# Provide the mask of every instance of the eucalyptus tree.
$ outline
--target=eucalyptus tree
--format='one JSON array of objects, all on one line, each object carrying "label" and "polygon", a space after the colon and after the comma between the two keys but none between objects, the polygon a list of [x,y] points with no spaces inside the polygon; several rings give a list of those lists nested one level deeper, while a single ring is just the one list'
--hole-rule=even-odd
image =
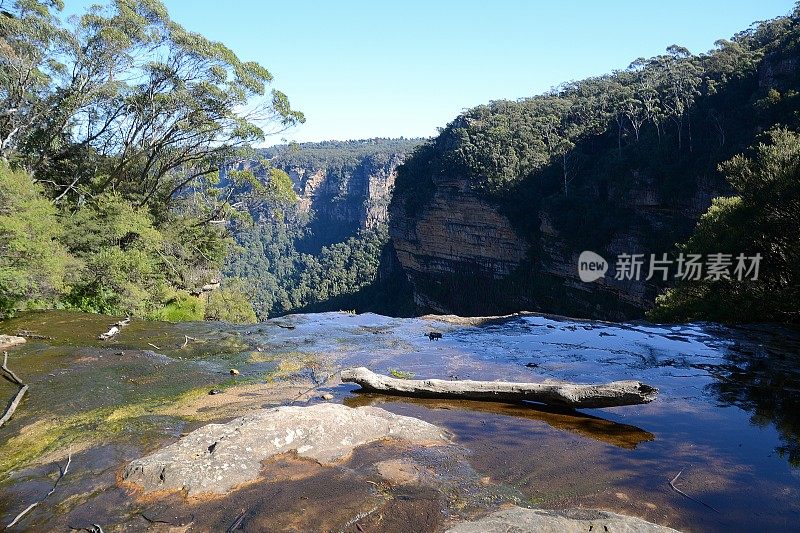
[{"label": "eucalyptus tree", "polygon": [[631,106],[635,110],[632,114],[638,123],[640,119],[637,108],[640,104],[644,118],[639,129],[632,125],[638,135],[645,124],[650,121],[655,128],[660,143],[662,132],[661,125],[666,117],[661,101],[661,95],[659,91],[659,74],[654,61],[640,58],[630,64],[627,70],[631,75],[631,81],[633,85],[633,96],[636,102]]},{"label": "eucalyptus tree", "polygon": [[262,140],[265,136],[305,120],[302,114],[292,109],[285,94],[268,88],[273,76],[259,63],[242,61],[227,46],[188,31],[172,20],[160,0],[115,0],[108,6],[92,6],[85,14],[65,25],[59,20],[60,0],[0,0],[4,15],[0,27],[0,46],[5,52],[0,67],[0,156],[26,168],[36,179],[48,183],[57,198],[82,190],[96,195],[113,189],[142,205],[169,206],[184,190],[203,178],[214,175],[222,162],[235,150]]},{"label": "eucalyptus tree", "polygon": [[665,115],[675,125],[679,151],[683,146],[684,117],[686,117],[689,139],[689,151],[692,151],[691,140],[691,118],[689,114],[696,97],[700,94],[699,90],[703,80],[701,68],[698,64],[696,57],[692,55],[688,49],[677,45],[673,45],[667,48],[667,53],[655,57],[650,60],[648,66],[658,76],[659,84],[660,101]]},{"label": "eucalyptus tree", "polygon": [[[285,94],[271,88],[272,74],[260,64],[240,59],[229,47],[188,31],[172,20],[160,0],[115,0],[64,21],[62,0],[0,0],[0,163],[22,171],[57,207],[63,234],[58,237],[75,261],[63,286],[62,304],[86,310],[154,316],[175,295],[192,289],[218,274],[229,242],[229,221],[242,213],[231,199],[237,181],[220,182],[217,169],[229,158],[271,135],[305,120],[302,114],[292,109]],[[286,176],[270,173],[271,179],[258,191],[285,199]]]}]

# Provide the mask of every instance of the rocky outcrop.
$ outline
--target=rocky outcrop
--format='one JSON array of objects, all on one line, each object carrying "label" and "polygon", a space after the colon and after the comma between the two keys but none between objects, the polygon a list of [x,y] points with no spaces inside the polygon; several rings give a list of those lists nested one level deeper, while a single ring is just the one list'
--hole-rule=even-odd
[{"label": "rocky outcrop", "polygon": [[576,508],[556,511],[531,509],[512,507],[512,508],[498,511],[476,521],[462,522],[447,530],[447,533],[580,533],[590,531],[624,533],[678,533],[674,529],[648,522],[639,518],[598,510]]},{"label": "rocky outcrop", "polygon": [[349,408],[343,405],[323,403],[308,407],[280,407],[259,411],[234,420],[226,424],[209,424],[187,435],[177,442],[156,453],[130,463],[123,476],[126,481],[138,485],[147,491],[158,490],[186,490],[190,494],[203,492],[224,493],[233,487],[257,478],[264,460],[282,453],[294,452],[300,457],[311,459],[323,464],[332,464],[346,458],[356,447],[387,438],[426,444],[444,444],[448,442],[447,434],[438,427],[418,419],[394,414],[376,407]]},{"label": "rocky outcrop", "polygon": [[20,344],[24,344],[26,341],[26,339],[22,337],[9,335],[0,335],[0,350],[7,349]]},{"label": "rocky outcrop", "polygon": [[277,161],[277,166],[286,172],[291,178],[298,193],[301,210],[313,212],[320,222],[344,226],[352,233],[359,229],[371,229],[387,221],[388,207],[396,176],[396,169],[403,162],[404,154],[394,153],[385,158],[366,157],[350,166],[330,168],[316,165],[301,165]]},{"label": "rocky outcrop", "polygon": [[[397,168],[420,141],[412,139],[369,139],[356,141],[332,141],[317,143],[304,143],[298,146],[283,145],[264,149],[261,155],[264,159],[249,159],[230,161],[220,170],[224,180],[230,170],[251,170],[256,177],[266,179],[268,166],[284,171],[291,179],[298,197],[298,205],[301,212],[311,216],[309,249],[345,240],[361,230],[370,230],[385,224],[388,217],[388,208],[397,173]],[[255,218],[272,217],[272,210],[256,208]]]}]

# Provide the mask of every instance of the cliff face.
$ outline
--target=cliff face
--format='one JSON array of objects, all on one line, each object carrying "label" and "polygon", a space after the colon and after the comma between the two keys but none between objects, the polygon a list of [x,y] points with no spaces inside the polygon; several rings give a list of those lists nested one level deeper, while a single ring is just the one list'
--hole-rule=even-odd
[{"label": "cliff face", "polygon": [[324,246],[344,241],[363,230],[372,230],[386,224],[391,194],[397,174],[397,168],[421,141],[421,139],[373,139],[280,145],[260,150],[260,158],[230,162],[223,170],[223,179],[226,170],[251,170],[257,178],[268,179],[267,166],[284,171],[291,179],[298,197],[299,211],[308,215],[307,235],[298,242],[299,250],[314,254]]},{"label": "cliff face", "polygon": [[611,233],[607,242],[584,248],[597,252],[610,263],[605,277],[588,284],[578,277],[578,250],[573,238],[556,222],[560,216],[555,207],[545,205],[532,208],[527,215],[537,221],[538,231],[524,235],[500,210],[471,188],[469,179],[434,178],[435,191],[431,200],[415,214],[409,215],[403,206],[405,199],[402,194],[397,194],[391,206],[390,234],[400,263],[412,284],[416,303],[424,310],[457,314],[494,314],[525,310],[537,310],[562,314],[620,320],[640,316],[652,306],[660,285],[646,280],[648,272],[645,265],[640,280],[615,280],[614,275],[616,256],[625,253],[660,254],[670,249],[672,243],[686,238],[713,198],[727,190],[721,180],[698,180],[694,193],[679,199],[665,196],[651,180],[636,174],[632,186],[595,192],[599,203],[606,194],[611,206],[628,210],[629,221]]},{"label": "cliff face", "polygon": [[435,180],[436,191],[431,203],[415,217],[408,217],[403,207],[404,198],[400,197],[392,203],[390,221],[390,235],[399,261],[414,288],[415,302],[421,307],[444,313],[454,312],[459,306],[436,296],[428,289],[433,285],[446,284],[455,276],[468,272],[489,280],[501,279],[513,272],[525,257],[529,245],[512,227],[507,218],[499,213],[489,204],[472,194],[465,182],[457,180]]},{"label": "cliff face", "polygon": [[298,194],[301,209],[306,212],[313,212],[318,224],[331,225],[351,234],[360,229],[372,229],[386,221],[388,217],[388,207],[398,165],[402,163],[405,154],[394,153],[382,158],[367,156],[351,167],[327,168],[323,165],[315,164],[300,165],[290,162],[276,162],[276,166],[286,172],[291,178]]},{"label": "cliff face", "polygon": [[[686,242],[715,197],[732,194],[719,165],[765,141],[762,134],[775,126],[800,130],[799,24],[794,17],[766,23],[701,57],[673,49],[628,71],[566,84],[556,91],[517,101],[497,101],[462,112],[400,167],[390,210],[389,228],[397,258],[413,287],[415,302],[424,309],[463,315],[492,315],[524,310],[610,320],[641,318],[654,305],[657,294],[677,281],[676,244]],[[594,251],[608,262],[605,276],[590,282],[580,280],[578,260],[582,251]],[[637,276],[616,279],[622,254],[642,254],[643,261]],[[665,252],[670,263],[666,281],[659,271],[650,272],[651,257],[660,260]],[[691,87],[672,77],[678,72],[690,73]],[[676,94],[683,104],[675,106]]]}]

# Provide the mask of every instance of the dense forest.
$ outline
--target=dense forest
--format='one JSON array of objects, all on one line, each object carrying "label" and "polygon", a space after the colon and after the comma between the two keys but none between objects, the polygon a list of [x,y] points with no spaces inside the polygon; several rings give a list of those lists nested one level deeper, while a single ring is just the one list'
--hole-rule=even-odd
[{"label": "dense forest", "polygon": [[[799,320],[797,215],[798,170],[795,162],[800,152],[796,132],[800,126],[800,9],[790,15],[759,23],[727,40],[718,40],[714,50],[697,56],[680,46],[670,46],[663,55],[636,60],[626,69],[603,76],[565,83],[542,95],[517,101],[497,101],[466,111],[445,127],[438,137],[420,147],[399,171],[395,197],[406,216],[414,217],[430,204],[438,182],[449,177],[466,178],[474,191],[508,217],[531,246],[525,265],[506,279],[490,283],[486,291],[524,294],[542,310],[565,313],[563,288],[542,273],[541,224],[545,217],[563,238],[570,254],[585,249],[607,251],[612,237],[626,231],[647,243],[647,249],[630,252],[675,252],[679,249],[736,254],[759,249],[765,255],[760,283],[748,285],[725,279],[682,283],[660,299],[653,316],[662,319]],[[666,200],[664,208],[680,215],[672,218],[647,219],[631,205],[631,191],[645,184]],[[700,183],[707,183],[727,198],[716,201],[687,245],[675,247],[693,232],[693,218],[680,210],[699,201],[695,196]],[[470,297],[462,291],[450,290],[453,299]],[[441,285],[415,288],[424,291],[443,290]],[[748,301],[746,308],[729,304],[733,301]]]},{"label": "dense forest", "polygon": [[[259,150],[260,160],[247,161],[247,169],[233,172],[250,172],[258,180],[272,180],[276,170],[282,173],[325,174],[324,193],[313,197],[306,206],[302,205],[296,192],[280,203],[273,194],[269,200],[248,203],[252,220],[234,223],[232,230],[236,240],[226,260],[223,272],[227,279],[242,280],[259,320],[299,311],[349,310],[381,312],[387,314],[411,314],[414,310],[403,275],[400,271],[379,270],[382,258],[388,263],[388,234],[385,218],[368,225],[362,216],[372,200],[389,201],[382,197],[373,199],[365,187],[353,187],[353,182],[361,175],[379,172],[394,158],[409,152],[422,141],[415,139],[370,139],[354,141],[335,141],[282,145]],[[301,183],[295,183],[295,190],[301,190]]]},{"label": "dense forest", "polygon": [[[89,8],[82,16],[65,21],[60,0],[0,1],[0,281],[0,318],[17,309],[53,307],[164,319],[202,319],[206,314],[206,301],[191,295],[218,275],[230,241],[229,222],[248,214],[229,200],[238,183],[219,184],[218,171],[221,164],[272,134],[305,120],[280,91],[268,89],[273,77],[261,64],[243,61],[222,44],[186,30],[172,20],[160,0],[133,2],[122,0]],[[212,316],[226,318],[226,303],[241,304],[241,297],[208,301]],[[267,197],[276,191],[272,186],[257,189]]]},{"label": "dense forest", "polygon": [[358,140],[340,141],[336,140],[317,142],[281,144],[266,148],[259,149],[259,154],[273,165],[283,167],[292,166],[341,171],[342,177],[351,172],[366,158],[373,158],[377,160],[386,160],[390,155],[399,153],[403,154],[409,152],[418,146],[424,140],[416,138],[407,139],[402,138],[377,138]]}]

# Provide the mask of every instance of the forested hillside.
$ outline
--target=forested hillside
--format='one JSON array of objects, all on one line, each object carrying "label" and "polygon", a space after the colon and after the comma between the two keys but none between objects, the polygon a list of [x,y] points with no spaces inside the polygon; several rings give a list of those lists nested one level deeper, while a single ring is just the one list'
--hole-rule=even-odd
[{"label": "forested hillside", "polygon": [[269,201],[248,202],[252,221],[235,223],[233,230],[238,245],[231,249],[224,270],[226,278],[240,279],[260,320],[294,311],[353,309],[360,311],[377,311],[389,314],[409,314],[413,311],[403,273],[391,270],[391,251],[388,247],[387,210],[398,164],[422,141],[414,139],[369,139],[363,140],[281,145],[258,151],[260,158],[229,162],[227,176],[235,177],[247,172],[265,183],[275,181],[276,172],[291,181],[292,196],[279,202],[274,194]]},{"label": "forested hillside", "polygon": [[[161,1],[129,2],[121,0],[90,8],[80,17],[64,20],[61,1],[18,0],[0,3],[0,239],[0,318],[20,308],[61,307],[113,314],[169,319],[203,319],[206,301],[195,296],[218,275],[230,240],[228,224],[246,212],[230,202],[230,193],[239,183],[219,184],[217,171],[222,163],[275,133],[304,120],[280,91],[268,89],[273,76],[260,64],[241,60],[224,45],[188,31],[172,20]],[[213,316],[226,318],[226,301],[209,302]],[[258,191],[268,202],[275,190],[266,186]]]},{"label": "forested hillside", "polygon": [[[603,279],[589,286],[577,279],[577,254],[589,249],[611,259],[622,253],[660,254],[677,252],[675,244],[686,240],[714,197],[743,194],[742,179],[726,180],[732,166],[717,166],[763,141],[769,145],[779,139],[784,158],[764,159],[758,164],[767,168],[800,153],[796,135],[762,134],[778,125],[796,131],[800,125],[800,13],[796,13],[758,24],[728,39],[718,41],[713,51],[696,56],[680,46],[670,46],[663,55],[635,60],[628,68],[600,77],[565,83],[542,95],[518,101],[498,101],[466,111],[445,127],[439,136],[419,148],[400,170],[393,202],[391,232],[399,258],[414,285],[417,302],[424,307],[463,314],[490,314],[525,309],[588,317],[627,318],[642,316],[665,285],[656,281]],[[750,319],[797,320],[797,294],[787,300],[786,287],[797,286],[797,252],[797,230],[777,241],[773,230],[748,233],[746,242],[727,239],[708,243],[703,251],[733,253],[764,249],[769,257],[761,264],[772,284],[759,290],[762,302],[780,293],[781,311],[770,312],[766,303]],[[797,173],[793,170],[779,182],[787,190],[772,197],[773,203],[796,213]],[[680,313],[660,313],[661,318],[701,318],[686,301],[669,307]],[[763,226],[763,219],[750,219],[743,213],[737,224]],[[766,182],[746,189],[771,192],[773,186]],[[759,172],[737,163],[739,176]],[[788,230],[793,219],[783,219],[781,228]],[[723,293],[733,300],[741,288]],[[715,293],[715,288],[704,287],[702,294]],[[722,320],[727,314],[722,310],[713,317]]]}]

